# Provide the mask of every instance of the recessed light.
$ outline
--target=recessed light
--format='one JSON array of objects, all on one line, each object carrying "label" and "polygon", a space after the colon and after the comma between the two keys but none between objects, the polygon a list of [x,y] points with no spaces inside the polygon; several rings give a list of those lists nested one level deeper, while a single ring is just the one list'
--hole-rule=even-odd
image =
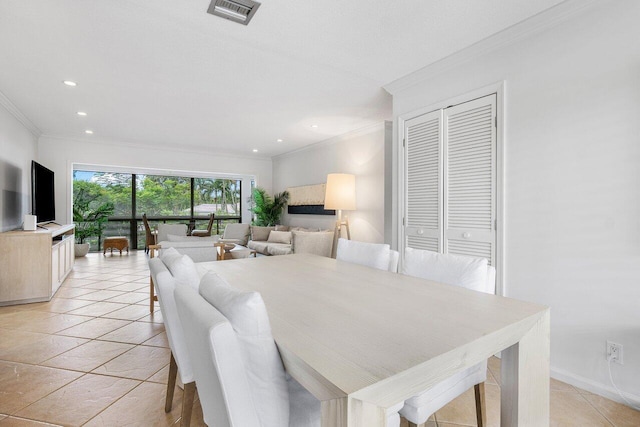
[{"label": "recessed light", "polygon": [[87,134],[91,134],[90,135],[94,133],[92,130],[85,130],[86,135]]},{"label": "recessed light", "polygon": [[311,125],[311,128],[315,128],[314,129],[318,128],[318,125],[316,124]]},{"label": "recessed light", "polygon": [[258,149],[253,149],[252,151],[255,153],[259,152],[258,151]]},{"label": "recessed light", "polygon": [[78,111],[77,114],[77,115],[82,116],[87,116],[87,113],[82,111]]},{"label": "recessed light", "polygon": [[77,83],[73,81],[67,80],[66,80],[62,82],[64,83],[64,84],[68,86],[73,87],[77,86]]},{"label": "recessed light", "polygon": [[283,139],[278,138],[276,141],[277,142],[283,142]]}]

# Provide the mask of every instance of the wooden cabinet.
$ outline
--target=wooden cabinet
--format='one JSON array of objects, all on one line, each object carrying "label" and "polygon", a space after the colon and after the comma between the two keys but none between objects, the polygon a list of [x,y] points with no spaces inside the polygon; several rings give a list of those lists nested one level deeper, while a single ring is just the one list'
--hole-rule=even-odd
[{"label": "wooden cabinet", "polygon": [[47,224],[47,230],[27,231],[18,230],[0,233],[0,305],[5,305],[50,300],[72,269],[74,262],[74,234],[75,224],[67,225]]}]

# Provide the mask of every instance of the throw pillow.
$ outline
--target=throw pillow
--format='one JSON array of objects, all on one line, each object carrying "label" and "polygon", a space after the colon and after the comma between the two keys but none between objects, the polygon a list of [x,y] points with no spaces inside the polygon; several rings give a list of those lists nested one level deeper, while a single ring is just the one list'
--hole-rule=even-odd
[{"label": "throw pillow", "polygon": [[267,227],[255,226],[251,226],[251,239],[257,241],[267,241],[270,233],[271,231],[275,230],[275,227]]},{"label": "throw pillow", "polygon": [[468,289],[487,292],[487,260],[484,258],[476,258],[472,257],[448,254],[442,254],[435,252],[410,248],[406,248],[403,266],[403,274],[422,278],[451,285],[461,286]]},{"label": "throw pillow", "polygon": [[284,225],[276,225],[275,227],[275,231],[290,231],[289,228],[291,227]]},{"label": "throw pillow", "polygon": [[306,253],[318,255],[327,257],[331,257],[331,252],[333,244],[333,231],[325,232],[292,231],[292,251],[297,254]]},{"label": "throw pillow", "polygon": [[260,294],[256,292],[245,292],[233,287],[215,273],[209,272],[202,279],[200,283],[200,294],[229,320],[237,335],[244,364],[247,371],[247,376],[258,416],[264,426],[289,426],[289,401],[286,377],[279,353],[272,335],[266,307]]},{"label": "throw pillow", "polygon": [[188,285],[197,291],[200,281],[200,277],[197,269],[192,259],[186,255],[181,255],[177,257],[171,257],[168,259],[163,259],[163,261],[174,278],[177,284],[186,284]]},{"label": "throw pillow", "polygon": [[382,270],[389,270],[391,252],[389,244],[378,244],[355,241],[339,238],[337,248],[336,259],[353,263],[363,265]]},{"label": "throw pillow", "polygon": [[291,244],[292,236],[292,232],[286,231],[275,231],[275,230],[270,232],[269,236],[267,241],[271,243],[276,243]]}]

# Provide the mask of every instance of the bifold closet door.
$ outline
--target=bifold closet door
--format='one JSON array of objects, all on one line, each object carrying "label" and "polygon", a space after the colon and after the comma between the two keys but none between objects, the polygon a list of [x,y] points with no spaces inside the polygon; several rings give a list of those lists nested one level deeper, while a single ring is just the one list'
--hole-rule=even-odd
[{"label": "bifold closet door", "polygon": [[404,231],[407,247],[442,252],[443,248],[442,237],[442,229],[443,225],[442,216],[443,211],[442,200],[443,187],[442,174],[442,109],[406,121],[404,131],[405,159],[405,167],[406,175],[405,179],[406,213],[404,219]]},{"label": "bifold closet door", "polygon": [[496,95],[492,95],[444,109],[443,149],[444,163],[443,179],[444,195],[444,245],[443,252],[462,255],[487,258],[490,264],[495,265],[496,217]]}]

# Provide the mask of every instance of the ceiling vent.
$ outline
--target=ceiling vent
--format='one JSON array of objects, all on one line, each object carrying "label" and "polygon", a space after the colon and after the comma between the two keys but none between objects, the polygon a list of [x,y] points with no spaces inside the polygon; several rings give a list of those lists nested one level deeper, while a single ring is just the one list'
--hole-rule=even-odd
[{"label": "ceiling vent", "polygon": [[247,25],[261,4],[251,0],[212,0],[212,1],[208,9],[208,13],[236,22]]}]

